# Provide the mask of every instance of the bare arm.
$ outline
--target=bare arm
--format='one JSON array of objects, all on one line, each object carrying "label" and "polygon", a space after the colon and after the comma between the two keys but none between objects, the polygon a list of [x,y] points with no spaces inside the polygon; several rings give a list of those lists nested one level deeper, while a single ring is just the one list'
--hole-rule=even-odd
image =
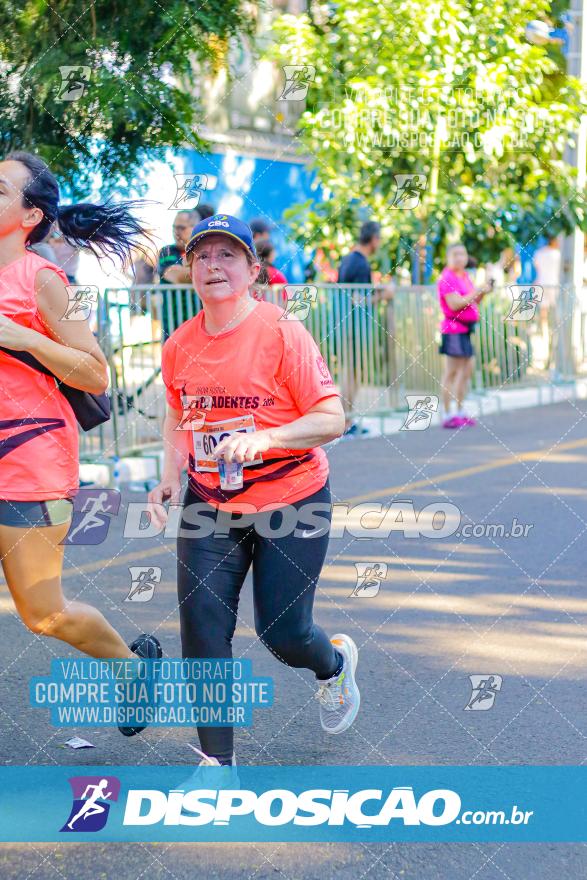
[{"label": "bare arm", "polygon": [[186,466],[188,455],[188,437],[189,431],[176,430],[177,426],[182,419],[183,411],[172,408],[168,403],[163,427],[164,455],[163,473],[168,476],[179,476]]},{"label": "bare arm", "polygon": [[236,433],[220,442],[213,452],[215,458],[222,458],[226,461],[252,461],[258,454],[273,448],[290,449],[306,449],[325,444],[341,435],[344,431],[345,419],[343,408],[339,397],[333,397],[322,400],[301,417],[287,424],[250,433]]},{"label": "bare arm", "polygon": [[172,504],[178,504],[180,500],[181,488],[181,474],[187,462],[188,454],[188,431],[175,429],[183,417],[182,411],[173,408],[168,404],[163,427],[164,449],[164,456],[163,471],[161,481],[148,495],[149,506],[148,510],[155,524],[162,528],[167,521],[168,514],[164,507],[164,502],[168,501]]},{"label": "bare arm", "polygon": [[103,393],[108,385],[107,362],[86,321],[75,321],[62,320],[69,304],[68,295],[63,283],[55,272],[45,269],[37,273],[36,280],[37,300],[40,316],[51,338],[32,329],[23,327],[2,316],[0,340],[6,347],[28,351],[60,379],[70,386],[93,393]]},{"label": "bare arm", "polygon": [[305,414],[291,423],[267,430],[271,440],[270,448],[304,449],[325,444],[341,435],[344,431],[345,421],[344,411],[339,396],[334,396],[321,401]]},{"label": "bare arm", "polygon": [[163,279],[173,284],[192,284],[190,270],[188,267],[181,265],[174,265],[168,267],[164,272],[162,276]]},{"label": "bare arm", "polygon": [[472,293],[462,296],[456,293],[447,293],[445,296],[445,301],[451,310],[457,312],[474,302],[480,302],[483,297],[491,290],[491,285],[487,284],[480,288],[476,288]]}]

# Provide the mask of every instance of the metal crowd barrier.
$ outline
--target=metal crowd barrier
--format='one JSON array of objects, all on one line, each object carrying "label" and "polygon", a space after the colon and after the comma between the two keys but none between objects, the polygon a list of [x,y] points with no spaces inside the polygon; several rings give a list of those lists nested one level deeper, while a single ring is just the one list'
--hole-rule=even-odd
[{"label": "metal crowd barrier", "polygon": [[[442,359],[438,352],[440,314],[435,286],[397,288],[392,300],[382,300],[372,286],[316,285],[317,296],[304,323],[317,342],[335,380],[343,392],[351,385],[359,389],[357,410],[380,416],[405,407],[405,393],[438,393]],[[107,289],[100,303],[97,332],[111,369],[112,422],[80,437],[81,457],[87,460],[109,460],[114,456],[147,454],[161,444],[161,425],[165,409],[165,395],[161,375],[161,344],[177,326],[195,315],[202,306],[193,289],[167,285]],[[552,298],[554,305],[538,309],[530,321],[506,320],[513,302],[509,290],[494,290],[482,303],[480,320],[473,336],[477,357],[473,387],[477,392],[569,378],[577,372],[572,357],[587,361],[587,304],[561,290]],[[257,290],[256,297],[284,305],[284,288],[276,287]]]}]

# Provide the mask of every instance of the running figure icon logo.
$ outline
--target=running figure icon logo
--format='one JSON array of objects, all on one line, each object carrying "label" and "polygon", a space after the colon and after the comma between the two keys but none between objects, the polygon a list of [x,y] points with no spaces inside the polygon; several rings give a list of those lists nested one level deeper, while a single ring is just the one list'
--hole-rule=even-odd
[{"label": "running figure icon logo", "polygon": [[406,399],[409,409],[405,421],[399,430],[414,431],[424,430],[430,426],[432,417],[438,410],[439,400],[437,396],[430,395],[423,397],[420,395],[406,395]]},{"label": "running figure icon logo", "polygon": [[161,568],[154,566],[129,566],[129,572],[131,579],[131,586],[129,592],[124,601],[127,602],[148,602],[153,598],[155,587],[161,580]]},{"label": "running figure icon logo", "polygon": [[60,66],[59,69],[61,77],[61,82],[56,100],[72,102],[77,100],[84,95],[86,87],[90,80],[91,68],[87,66]]},{"label": "running figure icon logo", "polygon": [[427,176],[423,174],[394,174],[394,178],[396,183],[396,192],[390,207],[397,209],[411,210],[419,205],[421,197],[427,185]]},{"label": "running figure icon logo", "polygon": [[121,500],[120,493],[116,490],[95,488],[80,489],[73,502],[74,506],[70,529],[62,543],[68,545],[96,545],[102,543],[107,535],[110,523],[110,517],[118,514]]},{"label": "running figure icon logo", "polygon": [[381,562],[356,562],[355,566],[357,573],[357,579],[355,587],[348,598],[367,598],[376,596],[378,594],[382,581],[386,579],[388,567],[387,563]]},{"label": "running figure icon logo", "polygon": [[316,302],[318,294],[317,287],[308,285],[287,285],[284,287],[287,297],[287,305],[282,316],[278,320],[294,320],[303,321],[308,317],[312,303]]},{"label": "running figure icon logo", "polygon": [[492,708],[494,704],[496,695],[502,689],[502,676],[494,674],[479,675],[477,674],[468,676],[472,687],[472,693],[468,703],[465,707],[465,711],[472,710],[486,711]]},{"label": "running figure icon logo", "polygon": [[537,307],[542,301],[544,292],[542,286],[536,285],[510,285],[509,287],[512,297],[512,304],[509,312],[505,320],[518,321],[529,321],[534,317]]},{"label": "running figure icon logo", "polygon": [[285,83],[282,91],[277,100],[297,101],[306,99],[310,83],[315,81],[315,67],[308,65],[285,65],[283,69],[285,77]]},{"label": "running figure icon logo", "polygon": [[104,828],[107,822],[110,808],[108,801],[117,802],[120,792],[120,782],[117,777],[79,776],[68,779],[73,795],[73,802],[70,814],[60,832],[96,832]]},{"label": "running figure icon logo", "polygon": [[77,321],[83,321],[89,319],[92,308],[92,304],[97,304],[98,300],[99,291],[97,286],[69,285],[66,289],[68,296],[68,305],[65,312],[60,320]]},{"label": "running figure icon logo", "polygon": [[204,174],[188,174],[182,173],[173,175],[176,183],[176,194],[174,200],[170,206],[170,210],[174,209],[178,210],[183,209],[189,210],[194,208],[199,204],[203,191],[210,188],[208,175]]}]

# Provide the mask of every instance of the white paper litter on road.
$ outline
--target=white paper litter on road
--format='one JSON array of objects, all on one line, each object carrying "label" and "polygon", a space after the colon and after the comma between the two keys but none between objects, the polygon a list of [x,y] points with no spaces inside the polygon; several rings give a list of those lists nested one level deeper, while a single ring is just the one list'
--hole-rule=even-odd
[{"label": "white paper litter on road", "polygon": [[69,746],[74,749],[87,748],[94,748],[94,745],[88,741],[80,737],[75,736],[69,739],[64,745]]}]

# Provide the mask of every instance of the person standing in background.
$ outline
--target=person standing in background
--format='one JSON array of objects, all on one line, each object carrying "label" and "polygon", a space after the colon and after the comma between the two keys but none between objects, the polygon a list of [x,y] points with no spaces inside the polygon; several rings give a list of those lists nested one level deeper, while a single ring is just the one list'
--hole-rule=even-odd
[{"label": "person standing in background", "polygon": [[[176,214],[173,224],[173,231],[174,243],[163,247],[159,252],[158,261],[158,273],[161,284],[191,286],[191,278],[189,270],[183,263],[187,243],[193,226],[200,221],[199,211],[193,211],[182,210]],[[162,294],[162,343],[186,319],[193,316],[195,304],[195,296],[183,291],[170,291]]]},{"label": "person standing in background", "polygon": [[275,252],[272,242],[268,240],[262,240],[256,248],[257,253],[261,267],[257,281],[252,288],[252,296],[259,301],[265,301],[267,298],[268,288],[274,285],[282,285],[281,294],[281,301],[287,304],[287,292],[284,287],[288,283],[286,278],[273,264],[273,260]]},{"label": "person standing in background", "polygon": [[198,204],[197,208],[195,209],[201,220],[203,220],[215,215],[216,213],[215,209],[211,205],[207,204]]},{"label": "person standing in background", "polygon": [[275,254],[275,248],[271,241],[267,240],[260,243],[256,248],[259,259],[261,263],[262,270],[265,270],[267,278],[268,285],[287,284],[287,280],[284,274],[273,265]]},{"label": "person standing in background", "polygon": [[339,267],[338,282],[342,284],[372,284],[372,275],[369,260],[379,249],[381,241],[381,234],[380,225],[374,221],[367,221],[361,226],[359,241],[350,253],[343,257]]},{"label": "person standing in background", "polygon": [[254,218],[250,223],[250,228],[253,235],[253,243],[257,249],[262,243],[269,241],[270,237],[271,228],[268,222],[261,218]]},{"label": "person standing in background", "polygon": [[54,229],[49,236],[49,243],[55,256],[54,263],[64,271],[70,284],[75,284],[79,265],[79,256],[80,252],[79,248],[69,244],[59,229]]},{"label": "person standing in background", "polygon": [[[463,403],[473,374],[474,360],[474,351],[471,340],[471,335],[479,318],[479,303],[485,294],[491,290],[492,285],[488,284],[481,288],[476,288],[466,270],[469,257],[465,246],[459,242],[447,247],[446,264],[438,281],[438,294],[443,318],[441,324],[442,340],[439,353],[445,356],[444,367],[441,380],[442,402],[442,427],[451,429],[476,425],[475,420],[467,415],[463,409]],[[451,405],[456,404],[456,412],[451,415]]]},{"label": "person standing in background", "polygon": [[148,291],[135,289],[140,285],[153,285],[154,283],[156,268],[152,259],[148,259],[143,252],[138,249],[134,249],[132,256],[132,263],[129,273],[131,313],[135,315],[140,314],[147,314],[149,308]]},{"label": "person standing in background", "polygon": [[535,284],[543,288],[543,293],[540,308],[540,326],[546,353],[547,366],[553,367],[554,350],[558,336],[558,322],[554,312],[558,299],[560,280],[561,258],[560,246],[558,240],[552,236],[547,244],[538,249],[533,255],[533,264],[536,271]]},{"label": "person standing in background", "polygon": [[133,261],[132,266],[132,275],[133,283],[137,285],[153,284],[155,276],[155,266],[139,253]]},{"label": "person standing in background", "polygon": [[[350,436],[368,433],[366,429],[359,430],[358,425],[352,421],[354,402],[358,389],[356,371],[359,352],[360,337],[354,321],[354,312],[359,317],[361,299],[351,292],[346,297],[341,290],[340,301],[340,316],[337,321],[341,329],[342,350],[347,346],[347,364],[339,363],[339,379],[346,416],[345,435]],[[374,221],[365,221],[361,227],[358,242],[350,253],[341,260],[338,275],[338,284],[359,285],[369,285],[373,283],[371,266],[368,258],[375,255],[381,244],[381,225]],[[387,284],[364,294],[363,303],[372,305],[381,300],[390,300],[393,295],[393,285]],[[340,361],[342,352],[336,355]]]},{"label": "person standing in background", "polygon": [[49,243],[49,240],[47,236],[44,240],[34,244],[30,244],[26,247],[31,250],[44,259],[56,265],[56,256],[53,249]]},{"label": "person standing in background", "polygon": [[546,299],[549,299],[549,305],[554,304],[560,281],[561,254],[559,242],[556,238],[550,238],[547,244],[536,250],[533,257],[533,262],[536,272],[536,276],[535,283],[544,288],[543,304]]},{"label": "person standing in background", "polygon": [[176,215],[172,227],[174,243],[165,246],[160,250],[158,260],[158,275],[162,284],[176,284],[189,283],[190,279],[189,272],[186,267],[182,265],[186,245],[193,225],[201,220],[198,211],[179,211]]}]

